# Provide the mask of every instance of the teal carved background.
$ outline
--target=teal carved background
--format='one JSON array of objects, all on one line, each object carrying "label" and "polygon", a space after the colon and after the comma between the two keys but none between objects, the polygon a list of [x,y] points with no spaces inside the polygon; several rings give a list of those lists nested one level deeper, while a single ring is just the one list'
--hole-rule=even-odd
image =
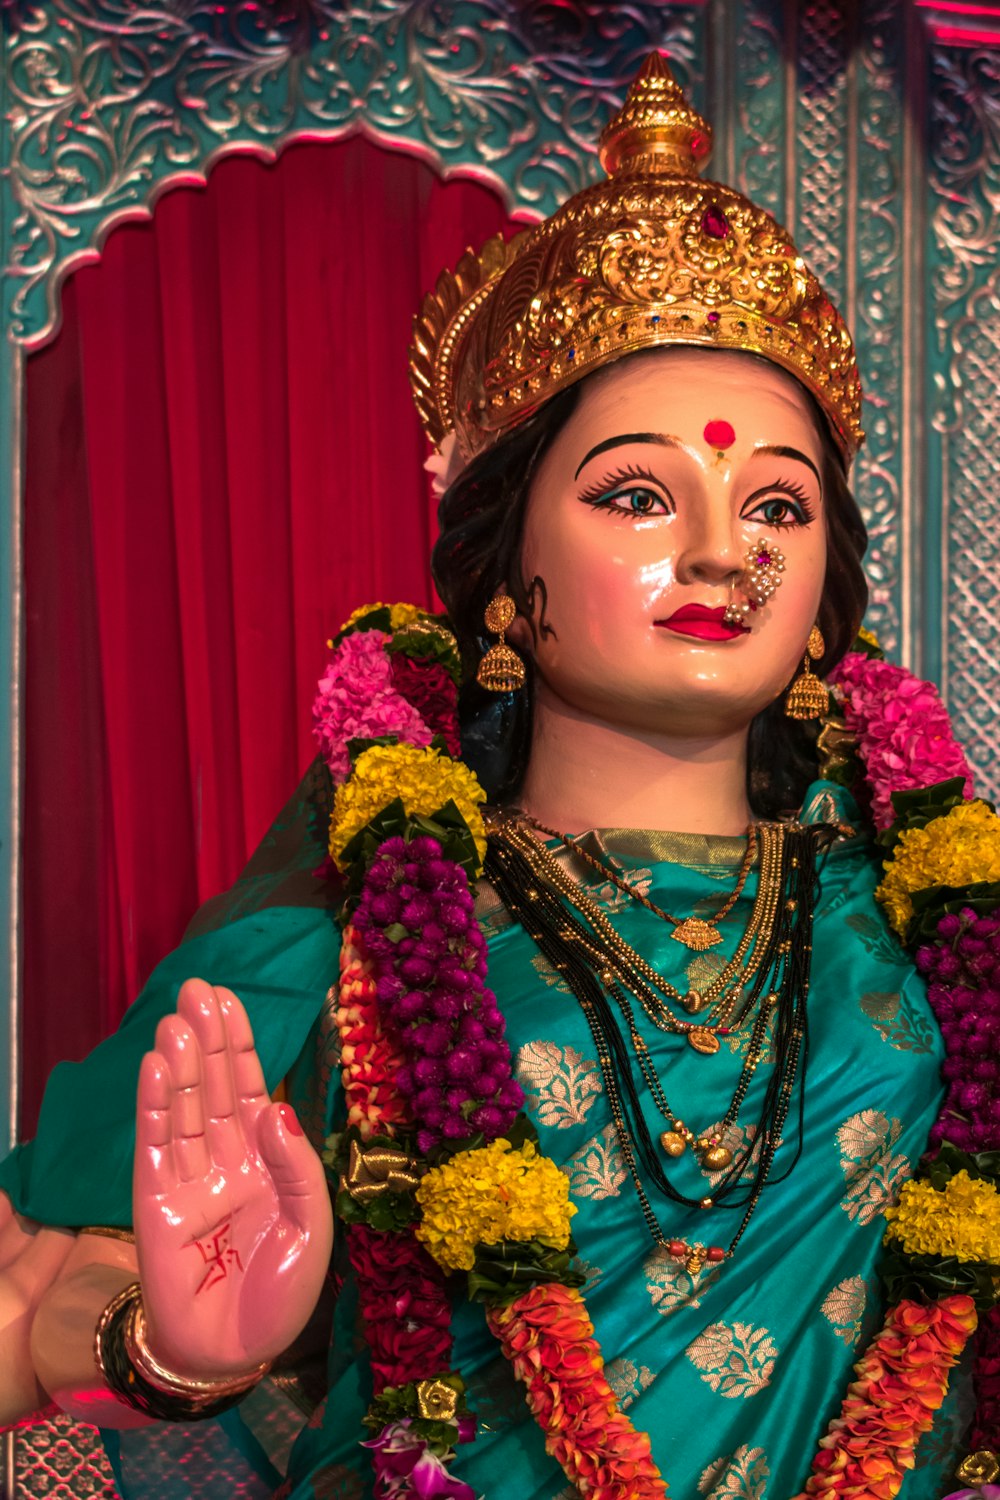
[{"label": "teal carved background", "polygon": [[[648,50],[659,46],[716,129],[711,172],[741,188],[787,225],[854,329],[865,390],[867,439],[854,480],[870,530],[871,623],[893,656],[940,683],[987,795],[1000,793],[998,600],[1000,569],[1000,7],[971,0],[713,0],[683,5],[644,0],[612,5],[590,0],[279,0],[275,4],[156,0],[10,0],[2,6],[0,248],[0,572],[5,584],[0,622],[0,908],[4,1000],[0,1006],[0,1152],[13,1135],[17,1104],[21,633],[23,624],[20,545],[23,360],[58,330],[60,286],[74,266],[97,256],[116,223],[150,214],[162,191],[205,180],[220,154],[238,149],[271,158],[293,139],[335,138],[355,130],[426,158],[443,174],[468,173],[492,184],[520,218],[543,216],[597,173],[593,142]],[[7,1450],[0,1487],[3,1496],[112,1496],[109,1473],[85,1434],[59,1422],[36,1427]]]},{"label": "teal carved background", "polygon": [[75,265],[96,256],[116,223],[150,213],[163,190],[204,180],[222,152],[245,149],[270,158],[292,139],[335,137],[357,130],[431,160],[442,173],[469,173],[494,184],[521,218],[545,214],[597,173],[594,139],[646,52],[660,46],[717,129],[712,171],[742,188],[789,226],[855,331],[865,388],[868,441],[856,468],[856,487],[870,527],[871,623],[897,658],[940,681],[986,791],[1000,791],[995,705],[1000,683],[994,612],[1000,479],[1000,295],[995,247],[1000,209],[1000,24],[995,6],[951,3],[748,0],[607,5],[588,0],[376,0],[352,5],[310,0],[272,4],[134,3],[130,0],[23,0],[3,6],[3,181],[0,190],[0,302],[5,332],[0,361],[0,555],[8,606],[0,615],[0,670],[4,675],[0,835],[6,877],[0,886],[10,1019],[0,1051],[0,1089],[13,1099],[17,1001],[20,564],[19,555],[21,363],[58,328],[60,286]]}]

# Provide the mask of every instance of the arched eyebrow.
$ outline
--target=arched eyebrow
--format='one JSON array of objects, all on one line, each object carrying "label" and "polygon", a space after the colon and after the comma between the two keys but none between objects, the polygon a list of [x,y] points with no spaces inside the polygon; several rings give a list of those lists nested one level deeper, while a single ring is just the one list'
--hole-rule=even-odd
[{"label": "arched eyebrow", "polygon": [[761,444],[754,447],[753,454],[763,453],[798,460],[811,469],[822,488],[822,482],[821,477],[815,465],[809,457],[801,451],[793,447],[784,445],[773,445]]},{"label": "arched eyebrow", "polygon": [[574,475],[575,480],[590,460],[600,454],[618,446],[641,443],[651,443],[673,448],[682,446],[679,439],[668,435],[653,433],[634,433],[618,435],[605,440],[593,447],[584,457]]}]

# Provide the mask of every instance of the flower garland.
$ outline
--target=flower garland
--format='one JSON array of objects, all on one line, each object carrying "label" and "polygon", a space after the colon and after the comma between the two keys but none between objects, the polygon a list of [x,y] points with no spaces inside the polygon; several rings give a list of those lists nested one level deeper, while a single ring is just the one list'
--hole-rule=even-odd
[{"label": "flower garland", "polygon": [[[443,1496],[472,1500],[472,1490],[449,1472],[457,1444],[475,1436],[459,1377],[450,1370],[446,1277],[461,1273],[521,1382],[552,1454],[579,1493],[602,1500],[660,1500],[667,1492],[644,1434],[637,1432],[614,1400],[574,1271],[567,1179],[536,1147],[504,1036],[504,1018],[486,981],[486,947],[474,918],[472,890],[485,850],[481,787],[457,756],[458,648],[441,622],[411,606],[376,605],[354,612],[336,638],[314,709],[315,728],[337,787],[330,827],[330,857],[346,877],[347,912],[338,1010],[349,1121],[327,1151],[373,1354],[375,1398],[368,1414],[378,1497]],[[870,636],[834,673],[834,686],[867,773],[867,797],[887,853],[879,895],[899,936],[915,946],[945,1038],[948,1093],[931,1142],[938,1149],[887,1215],[885,1280],[892,1306],[812,1464],[802,1497],[825,1493],[880,1500],[896,1495],[916,1444],[944,1397],[950,1370],[983,1313],[976,1361],[979,1408],[972,1437],[990,1445],[1000,1398],[1000,1321],[994,1308],[1000,1162],[991,1156],[1000,1132],[1000,1068],[993,1062],[1000,1026],[1000,865],[1000,819],[972,795],[970,772],[933,687],[884,662]],[[961,1477],[993,1479],[994,1473],[969,1467]]]}]

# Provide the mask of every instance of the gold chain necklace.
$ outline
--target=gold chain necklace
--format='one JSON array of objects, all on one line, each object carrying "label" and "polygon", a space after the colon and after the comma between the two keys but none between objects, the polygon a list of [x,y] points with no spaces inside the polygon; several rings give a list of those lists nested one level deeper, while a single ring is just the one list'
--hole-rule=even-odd
[{"label": "gold chain necklace", "polygon": [[[515,816],[491,815],[486,877],[578,999],[591,1030],[616,1134],[647,1225],[655,1242],[695,1273],[705,1264],[730,1258],[749,1224],[781,1142],[804,1047],[816,857],[809,832],[795,825],[760,824],[761,876],[754,912],[740,946],[745,952],[734,993],[719,992],[716,1025],[686,1023],[671,1014],[662,997],[678,993],[620,938],[599,908]],[[697,1051],[718,1050],[718,1034],[737,1007],[741,981],[752,971],[739,1022],[754,1014],[749,1045],[735,1091],[720,1127],[711,1132],[693,1132],[673,1113],[635,1019],[630,994],[661,1029],[685,1035]],[[669,1238],[661,1227],[645,1187],[640,1159],[653,1184],[672,1201],[710,1210],[723,1202],[746,1209],[728,1248]],[[674,1157],[692,1146],[707,1169],[718,1174],[710,1195],[695,1199],[680,1192],[663,1170],[662,1159],[645,1122],[632,1071],[635,1062],[668,1129],[660,1135],[659,1149]],[[773,1016],[775,1078],[765,1091],[759,1122],[735,1154],[723,1137],[742,1113]],[[615,1011],[619,1012],[632,1045],[632,1065]]]},{"label": "gold chain necklace", "polygon": [[735,888],[718,912],[710,919],[695,917],[679,918],[665,911],[640,892],[632,888],[612,866],[606,866],[595,856],[581,846],[576,840],[553,829],[527,814],[520,813],[522,820],[536,830],[558,840],[565,847],[592,867],[624,893],[663,920],[674,926],[673,939],[696,951],[704,951],[722,942],[717,925],[729,915],[742,893],[757,850],[756,832],[752,823],[747,830],[747,846],[739,871]]},{"label": "gold chain necklace", "polygon": [[[761,823],[755,828],[761,851],[758,891],[747,927],[732,958],[703,990],[692,987],[683,995],[621,938],[605,914],[561,866],[556,858],[529,832],[524,820],[515,814],[491,814],[486,830],[505,839],[525,857],[537,878],[559,894],[585,919],[594,936],[584,940],[605,984],[617,979],[636,995],[653,1024],[662,1030],[684,1035],[694,1050],[705,1056],[719,1052],[719,1035],[728,1035],[745,1017],[734,1017],[738,1001],[757,973],[767,944],[759,939],[772,931],[777,912],[782,880],[782,847],[785,825]],[[669,998],[700,1018],[694,1023],[675,1016],[665,1004]]]}]

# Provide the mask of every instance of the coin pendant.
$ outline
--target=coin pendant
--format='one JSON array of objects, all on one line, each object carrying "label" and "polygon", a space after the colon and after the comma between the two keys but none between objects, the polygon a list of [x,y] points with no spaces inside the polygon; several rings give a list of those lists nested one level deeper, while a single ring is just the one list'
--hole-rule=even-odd
[{"label": "coin pendant", "polygon": [[703,951],[720,943],[722,939],[714,925],[700,918],[690,917],[679,923],[674,929],[671,935],[673,939],[696,951]]},{"label": "coin pendant", "polygon": [[718,1052],[720,1045],[718,1038],[714,1033],[703,1028],[697,1027],[687,1032],[687,1041],[693,1049],[704,1055],[710,1055]]}]

